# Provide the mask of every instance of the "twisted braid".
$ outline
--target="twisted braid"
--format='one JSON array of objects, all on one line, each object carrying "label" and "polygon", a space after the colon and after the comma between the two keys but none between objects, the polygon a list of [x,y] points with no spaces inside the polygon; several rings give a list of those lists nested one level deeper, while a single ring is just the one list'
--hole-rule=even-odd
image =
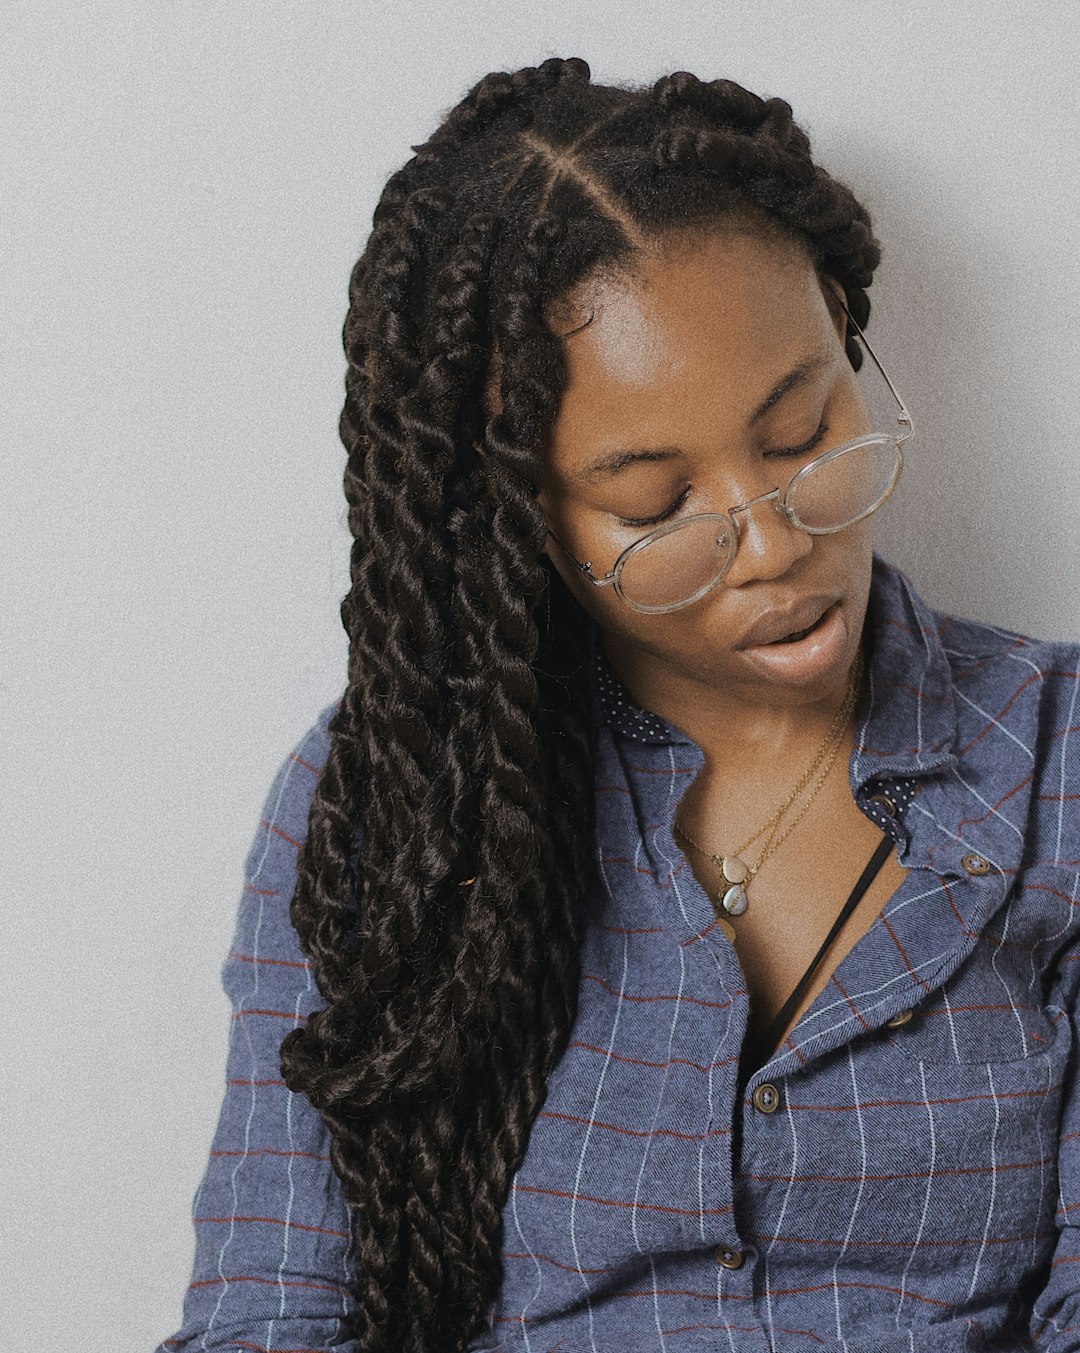
[{"label": "twisted braid", "polygon": [[[327,1005],[281,1043],[283,1077],[318,1108],[331,1135],[331,1159],[352,1209],[356,1233],[353,1331],[363,1353],[459,1353],[497,1312],[503,1211],[537,1114],[576,1017],[582,930],[603,898],[596,866],[593,733],[586,659],[593,625],[542,552],[547,526],[538,504],[543,446],[566,385],[561,344],[545,322],[547,308],[598,267],[630,263],[642,245],[675,230],[736,215],[802,241],[819,271],[839,279],[860,325],[870,311],[865,291],[881,255],[864,208],[810,158],[810,143],[785,102],[680,71],[639,89],[592,85],[584,60],[550,58],[538,66],[484,76],[383,189],[365,250],[352,271],[343,340],[348,364],[340,430],[347,453],[344,487],[352,536],[351,587],[340,608],[349,643],[348,684],[329,729],[330,749],[313,797],[290,913]],[[497,409],[491,409],[490,374],[498,369]]]},{"label": "twisted braid", "polygon": [[[659,78],[650,90],[653,101],[667,113],[691,112],[707,123],[681,121],[661,131],[650,147],[658,167],[730,177],[742,185],[747,202],[806,240],[821,269],[836,277],[844,287],[847,307],[861,327],[869,319],[870,303],[865,291],[881,258],[880,246],[872,235],[869,214],[848,189],[812,162],[809,137],[793,122],[790,104],[779,98],[764,100],[729,80],[702,81],[687,71]],[[853,335],[847,336],[846,353],[855,371],[860,369],[863,353]]]},{"label": "twisted braid", "polygon": [[526,109],[563,84],[588,82],[591,74],[587,63],[579,58],[562,59],[552,57],[535,67],[525,67],[513,72],[492,71],[474,85],[459,104],[452,110],[422,148],[417,148],[423,162],[427,163],[458,152],[464,142],[480,135],[496,120],[512,109]]},{"label": "twisted braid", "polygon": [[[560,1052],[569,1036],[579,974],[577,926],[553,925],[549,897],[572,915],[575,904],[553,867],[552,837],[562,826],[542,792],[551,773],[545,759],[538,679],[533,667],[541,642],[532,611],[544,592],[545,573],[538,561],[547,526],[535,499],[540,487],[537,447],[556,410],[564,381],[560,346],[544,325],[538,300],[547,259],[562,238],[562,221],[542,216],[529,224],[494,323],[496,338],[504,357],[501,390],[502,411],[490,422],[484,448],[496,502],[491,516],[492,564],[481,579],[489,617],[480,634],[484,664],[495,676],[482,744],[486,774],[481,802],[482,828],[478,869],[488,900],[488,915],[472,909],[483,986],[493,997],[487,1018],[498,1033],[489,1046],[484,1094],[477,1097],[471,1139],[489,1146],[483,1162],[478,1158],[473,1199],[480,1242],[497,1254],[502,1231],[501,1214],[513,1175],[524,1156],[531,1125],[545,1097],[547,1078],[555,1064],[549,1039],[536,1036],[552,1022],[535,977],[547,962],[553,966],[562,1015],[556,1031]],[[514,923],[507,926],[499,900],[507,895],[515,899]],[[497,1283],[484,1294],[494,1300]]]}]

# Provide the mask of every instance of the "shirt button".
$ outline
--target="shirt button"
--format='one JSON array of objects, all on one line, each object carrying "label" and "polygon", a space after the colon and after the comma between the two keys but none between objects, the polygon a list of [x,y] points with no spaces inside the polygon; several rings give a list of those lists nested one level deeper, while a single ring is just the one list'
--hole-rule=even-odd
[{"label": "shirt button", "polygon": [[765,1082],[759,1085],[752,1094],[752,1101],[755,1107],[763,1113],[770,1114],[778,1109],[780,1102],[780,1097],[778,1089],[774,1084]]},{"label": "shirt button", "polygon": [[912,1009],[905,1009],[886,1021],[887,1027],[896,1028],[903,1026],[913,1018],[914,1012]]},{"label": "shirt button", "polygon": [[715,1248],[714,1253],[717,1262],[723,1267],[730,1270],[739,1270],[745,1262],[745,1255],[739,1250],[720,1245]]},{"label": "shirt button", "polygon": [[973,853],[969,853],[962,856],[961,865],[965,872],[972,876],[982,876],[988,874],[991,869],[991,864],[983,856]]}]

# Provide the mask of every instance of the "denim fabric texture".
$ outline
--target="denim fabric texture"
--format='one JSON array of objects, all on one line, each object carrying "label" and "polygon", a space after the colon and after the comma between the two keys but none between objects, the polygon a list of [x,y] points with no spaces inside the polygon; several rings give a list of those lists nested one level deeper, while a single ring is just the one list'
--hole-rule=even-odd
[{"label": "denim fabric texture", "polygon": [[[701,748],[676,726],[632,704],[593,638],[599,919],[586,930],[578,1018],[504,1208],[502,1289],[476,1353],[676,1353],[705,1349],[741,1353],[936,1353],[1080,1350],[1080,1082],[1076,1020],[1080,959],[1080,650],[934,612],[900,572],[876,557],[867,622],[869,686],[848,771],[854,800],[893,837],[907,876],[780,1048],[738,1094],[735,1078],[749,1001],[739,964],[671,831],[678,800],[704,761]],[[248,855],[235,939],[222,975],[233,1008],[224,1106],[195,1205],[196,1256],[181,1329],[158,1350],[358,1351],[347,1330],[353,1262],[347,1211],[319,1114],[281,1082],[279,1041],[322,1003],[287,913],[312,792],[328,747],[329,706],[279,769]],[[884,792],[903,808],[893,819],[869,801]]]}]

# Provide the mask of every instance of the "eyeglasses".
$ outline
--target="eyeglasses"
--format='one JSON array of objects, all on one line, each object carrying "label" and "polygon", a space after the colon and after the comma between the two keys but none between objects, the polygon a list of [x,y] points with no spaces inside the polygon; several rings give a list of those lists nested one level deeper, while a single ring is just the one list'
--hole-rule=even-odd
[{"label": "eyeglasses", "polygon": [[778,487],[722,513],[701,513],[663,524],[623,550],[611,571],[603,577],[593,576],[591,563],[578,561],[561,539],[549,528],[548,533],[589,582],[598,588],[612,584],[617,596],[633,610],[648,613],[666,613],[694,603],[720,583],[733,563],[740,539],[739,514],[768,501],[795,528],[810,535],[831,535],[862,521],[878,510],[894,491],[903,469],[903,444],[915,434],[911,415],[857,323],[848,315],[849,320],[899,406],[898,425],[906,429],[900,434],[872,433],[849,440],[821,454],[802,466],[782,489]]}]

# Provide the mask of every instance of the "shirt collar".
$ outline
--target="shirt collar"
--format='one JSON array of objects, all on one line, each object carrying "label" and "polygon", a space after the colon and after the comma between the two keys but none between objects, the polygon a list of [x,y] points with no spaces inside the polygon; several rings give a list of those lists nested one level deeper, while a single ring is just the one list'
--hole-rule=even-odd
[{"label": "shirt collar", "polygon": [[941,635],[951,619],[936,612],[921,599],[905,574],[875,555],[865,634],[868,641],[869,661],[868,695],[856,735],[852,772],[860,780],[888,774],[920,776],[950,767],[957,763],[958,724],[952,669]]},{"label": "shirt collar", "polygon": [[[875,778],[921,776],[956,763],[957,721],[950,664],[940,634],[944,619],[923,602],[905,574],[875,554],[864,633],[867,641],[868,691],[856,731],[852,775],[857,784]],[[657,714],[635,705],[602,651],[598,625],[591,629],[591,659],[596,707],[605,724],[617,735],[634,743],[661,746],[698,746],[686,733]]]}]

